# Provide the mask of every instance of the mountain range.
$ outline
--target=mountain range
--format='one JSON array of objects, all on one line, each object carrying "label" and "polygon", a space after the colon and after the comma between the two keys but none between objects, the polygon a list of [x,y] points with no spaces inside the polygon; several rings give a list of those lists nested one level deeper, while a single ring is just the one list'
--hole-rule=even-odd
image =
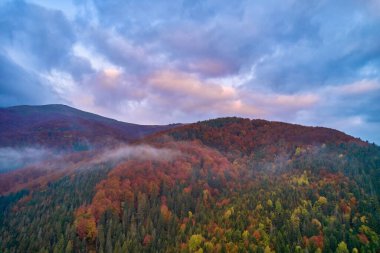
[{"label": "mountain range", "polygon": [[232,117],[214,119],[188,124],[157,125],[153,126],[125,123],[82,111],[63,105],[46,105],[42,106],[19,106],[0,109],[0,209],[0,248],[2,252],[380,252],[380,148],[339,131],[321,127],[310,127],[280,122]]}]

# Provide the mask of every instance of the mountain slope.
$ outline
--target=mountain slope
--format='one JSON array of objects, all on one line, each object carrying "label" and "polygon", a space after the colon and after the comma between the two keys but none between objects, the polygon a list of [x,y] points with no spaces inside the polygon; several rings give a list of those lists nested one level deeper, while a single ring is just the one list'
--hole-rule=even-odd
[{"label": "mountain slope", "polygon": [[308,146],[326,144],[355,143],[359,145],[368,145],[359,139],[336,130],[322,127],[311,127],[280,122],[275,122],[257,119],[252,120],[243,118],[233,117],[228,118],[221,118],[204,121],[186,125],[160,132],[147,137],[146,141],[156,141],[169,136],[177,140],[197,140],[210,147],[215,148],[229,155],[248,155],[252,153],[262,153],[265,155],[269,155],[292,152],[299,146]]},{"label": "mountain slope", "polygon": [[[3,174],[4,182],[0,181],[0,186],[10,184],[2,191],[15,193],[0,197],[0,251],[9,252],[212,252],[378,252],[380,248],[380,148],[332,129],[302,126],[277,122],[236,118],[220,118],[177,127],[152,134],[130,144],[112,149],[94,150],[72,153],[58,162],[62,169],[55,173],[54,162],[41,164],[36,167]],[[22,175],[31,175],[34,184],[26,183]],[[12,184],[12,176],[15,180],[17,187]]]},{"label": "mountain slope", "polygon": [[153,133],[159,131],[173,127],[174,125],[163,126],[155,125],[140,125],[122,122],[107,118],[94,114],[82,111],[63,105],[45,105],[41,106],[19,106],[4,108],[0,108],[0,146],[43,146],[76,151],[90,149],[93,145],[100,146],[115,142],[129,142]]}]

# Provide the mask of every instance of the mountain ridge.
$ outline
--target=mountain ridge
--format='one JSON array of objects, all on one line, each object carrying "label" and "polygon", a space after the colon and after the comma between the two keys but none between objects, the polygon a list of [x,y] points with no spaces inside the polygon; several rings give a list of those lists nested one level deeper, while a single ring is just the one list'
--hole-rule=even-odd
[{"label": "mountain ridge", "polygon": [[92,145],[100,146],[106,144],[103,142],[130,142],[155,132],[177,126],[175,124],[169,125],[141,125],[130,123],[120,121],[77,109],[66,105],[56,104],[51,105],[31,106],[25,105],[2,108],[0,108],[0,146],[7,146],[44,145],[51,147],[70,149],[76,149],[75,145],[84,148],[88,148]]},{"label": "mountain ridge", "polygon": [[366,142],[337,130],[323,127],[313,127],[275,121],[270,121],[259,119],[253,119],[234,117],[225,117],[198,122],[158,132],[148,136],[142,140],[152,141],[159,140],[167,135],[177,140],[198,140],[206,145],[217,149],[226,153],[233,152],[239,152],[243,154],[248,155],[256,151],[261,151],[268,152],[268,148],[271,149],[269,154],[288,152],[295,149],[296,146],[319,145],[332,143],[336,144],[345,143],[355,143],[362,146],[369,145]]},{"label": "mountain ridge", "polygon": [[[5,142],[4,137],[8,135],[15,136],[7,131],[15,131],[21,130],[21,133],[15,134],[29,134],[34,131],[33,127],[37,128],[50,127],[49,123],[54,125],[54,121],[61,120],[64,122],[55,122],[63,124],[68,128],[76,128],[73,124],[78,123],[80,127],[84,127],[80,124],[85,122],[74,122],[79,120],[86,121],[93,121],[98,124],[110,126],[118,132],[121,141],[136,141],[145,137],[149,138],[149,135],[161,135],[157,132],[163,132],[171,134],[177,131],[182,131],[193,127],[197,125],[211,126],[213,128],[222,128],[221,121],[228,125],[250,121],[252,125],[258,128],[267,125],[272,125],[280,127],[292,128],[298,128],[301,135],[303,130],[315,131],[330,132],[330,135],[337,134],[342,139],[364,143],[360,138],[354,137],[336,129],[319,126],[307,126],[298,124],[260,119],[252,119],[233,116],[231,117],[221,117],[187,124],[173,123],[166,125],[143,125],[121,121],[78,109],[62,104],[49,104],[45,105],[22,105],[0,108],[0,146],[4,146],[4,142],[9,144],[9,140]],[[73,120],[72,125],[67,126],[66,121],[70,118]],[[121,137],[120,133],[131,135]],[[90,131],[92,126],[88,126]],[[181,129],[176,130],[179,126]],[[47,117],[42,119],[40,117]],[[11,118],[13,115],[14,119]]]}]

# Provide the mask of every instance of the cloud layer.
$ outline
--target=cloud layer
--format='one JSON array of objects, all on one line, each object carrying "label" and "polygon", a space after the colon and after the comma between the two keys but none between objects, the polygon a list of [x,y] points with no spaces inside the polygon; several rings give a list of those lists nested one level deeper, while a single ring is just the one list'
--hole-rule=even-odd
[{"label": "cloud layer", "polygon": [[65,103],[86,110],[129,122],[155,124],[163,124],[175,122],[189,122],[216,117],[233,115],[332,127],[380,144],[380,43],[380,2],[376,0],[303,1],[299,0],[271,1],[208,1],[180,0],[163,2],[140,0],[122,1],[78,0],[61,3],[39,0],[25,1],[7,1],[0,3],[0,106],[23,104]]},{"label": "cloud layer", "polygon": [[166,148],[157,148],[152,146],[146,145],[124,145],[117,148],[110,150],[106,151],[102,151],[101,153],[96,155],[95,159],[91,161],[94,163],[115,162],[119,162],[120,160],[133,159],[147,159],[155,161],[169,161],[173,159],[181,154],[179,151]]},{"label": "cloud layer", "polygon": [[10,171],[14,169],[22,167],[30,164],[39,162],[49,158],[55,157],[55,154],[43,148],[31,147],[25,148],[0,148],[0,173]]}]

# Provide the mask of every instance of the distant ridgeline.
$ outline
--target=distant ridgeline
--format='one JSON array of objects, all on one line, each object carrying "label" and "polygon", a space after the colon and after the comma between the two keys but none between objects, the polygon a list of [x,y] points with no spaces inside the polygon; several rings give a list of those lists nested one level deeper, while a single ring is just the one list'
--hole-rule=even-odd
[{"label": "distant ridgeline", "polygon": [[0,108],[0,146],[7,147],[42,146],[49,148],[56,148],[60,150],[76,151],[87,150],[96,147],[122,142],[130,142],[156,132],[173,127],[174,125],[161,126],[157,125],[140,125],[122,122],[72,108],[68,106],[58,105],[30,106],[19,106],[4,108]]},{"label": "distant ridgeline", "polygon": [[[51,160],[63,159],[64,156],[76,156],[72,153],[87,151],[95,151],[101,149],[113,147],[126,143],[130,143],[150,134],[177,126],[175,125],[140,125],[122,122],[107,118],[94,114],[78,110],[64,105],[45,105],[41,106],[19,106],[4,108],[0,108],[0,173],[9,171]],[[73,160],[69,157],[65,160]]]},{"label": "distant ridgeline", "polygon": [[[1,215],[0,236],[1,252],[380,252],[380,148],[335,130],[317,127],[308,127],[277,122],[236,118],[222,118],[185,125],[168,126],[135,139],[126,146],[111,144],[107,152],[107,141],[98,140],[103,146],[102,150],[79,151],[52,161],[2,174],[0,180],[0,189],[3,195],[0,199]],[[39,130],[49,132],[49,124]],[[84,126],[78,136],[87,131]]]}]

